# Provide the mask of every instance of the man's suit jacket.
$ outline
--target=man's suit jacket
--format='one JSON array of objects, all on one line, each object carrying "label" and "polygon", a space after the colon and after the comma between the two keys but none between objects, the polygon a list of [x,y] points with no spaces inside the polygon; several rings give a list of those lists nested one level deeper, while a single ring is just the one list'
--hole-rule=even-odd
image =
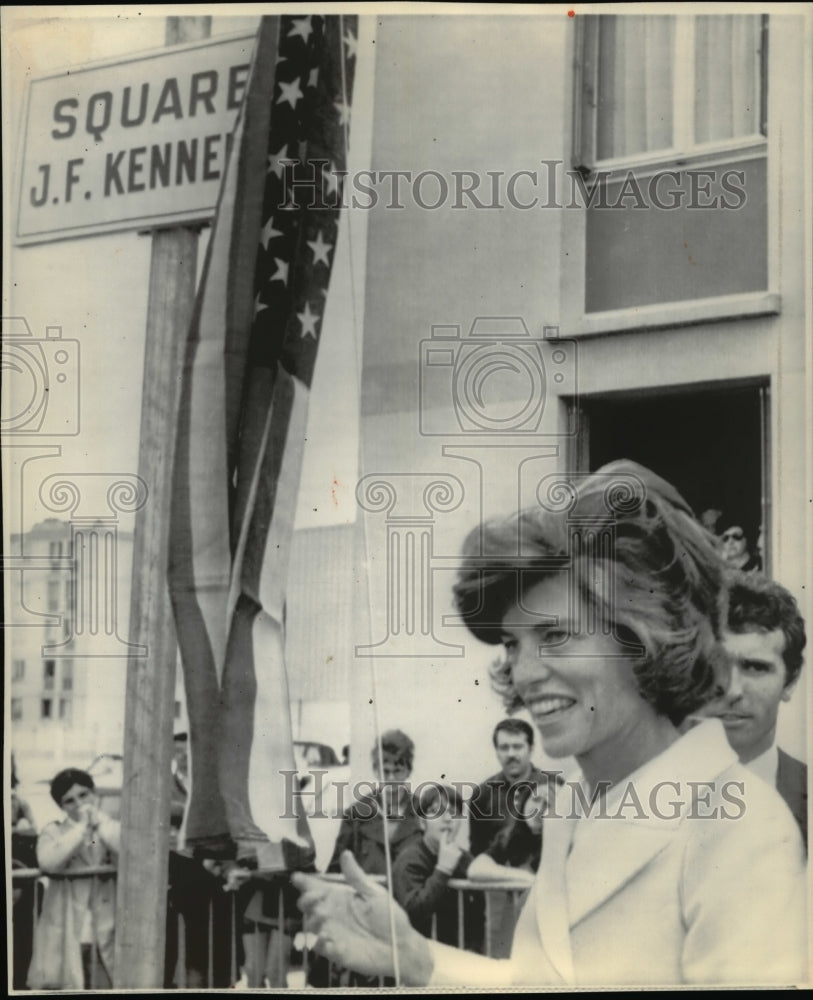
[{"label": "man's suit jacket", "polygon": [[802,839],[789,811],[777,792],[738,763],[719,720],[709,718],[608,792],[605,813],[592,812],[577,819],[546,818],[546,838],[539,872],[518,921],[510,960],[501,961],[461,954],[432,942],[434,971],[429,985],[560,985],[642,985],[790,983],[806,982],[805,863]]},{"label": "man's suit jacket", "polygon": [[806,849],[808,822],[807,818],[808,796],[808,772],[807,765],[786,753],[779,747],[778,752],[778,764],[776,786],[777,790],[789,807],[800,828]]}]

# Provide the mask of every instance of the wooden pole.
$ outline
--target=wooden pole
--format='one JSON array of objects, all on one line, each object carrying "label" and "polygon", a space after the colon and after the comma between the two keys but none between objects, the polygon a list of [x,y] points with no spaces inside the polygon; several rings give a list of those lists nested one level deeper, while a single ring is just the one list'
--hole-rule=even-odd
[{"label": "wooden pole", "polygon": [[[134,546],[130,625],[131,641],[147,646],[147,657],[128,660],[125,713],[121,850],[118,869],[114,986],[118,989],[154,989],[163,987],[165,942],[171,774],[177,647],[167,584],[169,517],[174,450],[185,342],[195,298],[198,228],[177,227],[152,233],[151,260],[140,430],[139,474],[149,490],[147,503],[137,514]],[[209,17],[169,17],[166,29],[166,45],[209,37],[211,24]]]}]

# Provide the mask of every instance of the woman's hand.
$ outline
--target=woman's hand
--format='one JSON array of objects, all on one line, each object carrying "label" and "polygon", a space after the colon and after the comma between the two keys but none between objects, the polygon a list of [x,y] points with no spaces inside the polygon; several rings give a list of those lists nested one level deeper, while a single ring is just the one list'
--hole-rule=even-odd
[{"label": "woman's hand", "polygon": [[314,876],[297,873],[291,878],[301,894],[297,905],[304,915],[304,931],[317,934],[315,949],[330,960],[361,973],[369,975],[394,976],[396,967],[390,933],[392,912],[398,956],[399,977],[403,985],[423,986],[428,984],[434,966],[427,940],[411,927],[406,915],[385,890],[363,872],[348,850],[341,855],[340,863],[347,884],[331,883]]}]

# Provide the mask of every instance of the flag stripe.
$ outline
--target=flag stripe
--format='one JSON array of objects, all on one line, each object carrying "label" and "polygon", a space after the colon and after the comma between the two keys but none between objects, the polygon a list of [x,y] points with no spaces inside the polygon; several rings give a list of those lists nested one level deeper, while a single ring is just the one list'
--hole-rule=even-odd
[{"label": "flag stripe", "polygon": [[[338,229],[346,132],[337,109],[349,104],[353,70],[345,60],[343,32],[355,30],[355,18],[316,15],[296,17],[263,17],[246,95],[222,189],[189,340],[178,439],[169,576],[183,662],[190,720],[192,788],[186,821],[187,842],[207,846],[230,837],[240,854],[253,852],[265,868],[303,866],[314,852],[302,809],[292,816],[277,772],[294,769],[284,638],[286,580],[304,446],[309,389],[316,357]],[[309,199],[297,205],[295,195],[304,177],[334,197]],[[328,166],[340,175],[326,176]]]}]

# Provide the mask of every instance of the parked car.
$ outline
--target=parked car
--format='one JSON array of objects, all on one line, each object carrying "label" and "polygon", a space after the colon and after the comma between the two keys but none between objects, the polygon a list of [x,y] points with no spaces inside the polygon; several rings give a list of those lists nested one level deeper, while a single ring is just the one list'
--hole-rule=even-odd
[{"label": "parked car", "polygon": [[306,740],[295,740],[293,745],[295,758],[305,811],[309,816],[323,812],[332,817],[339,815],[350,803],[348,784],[350,773],[349,763],[341,761],[334,748],[321,742]]}]

